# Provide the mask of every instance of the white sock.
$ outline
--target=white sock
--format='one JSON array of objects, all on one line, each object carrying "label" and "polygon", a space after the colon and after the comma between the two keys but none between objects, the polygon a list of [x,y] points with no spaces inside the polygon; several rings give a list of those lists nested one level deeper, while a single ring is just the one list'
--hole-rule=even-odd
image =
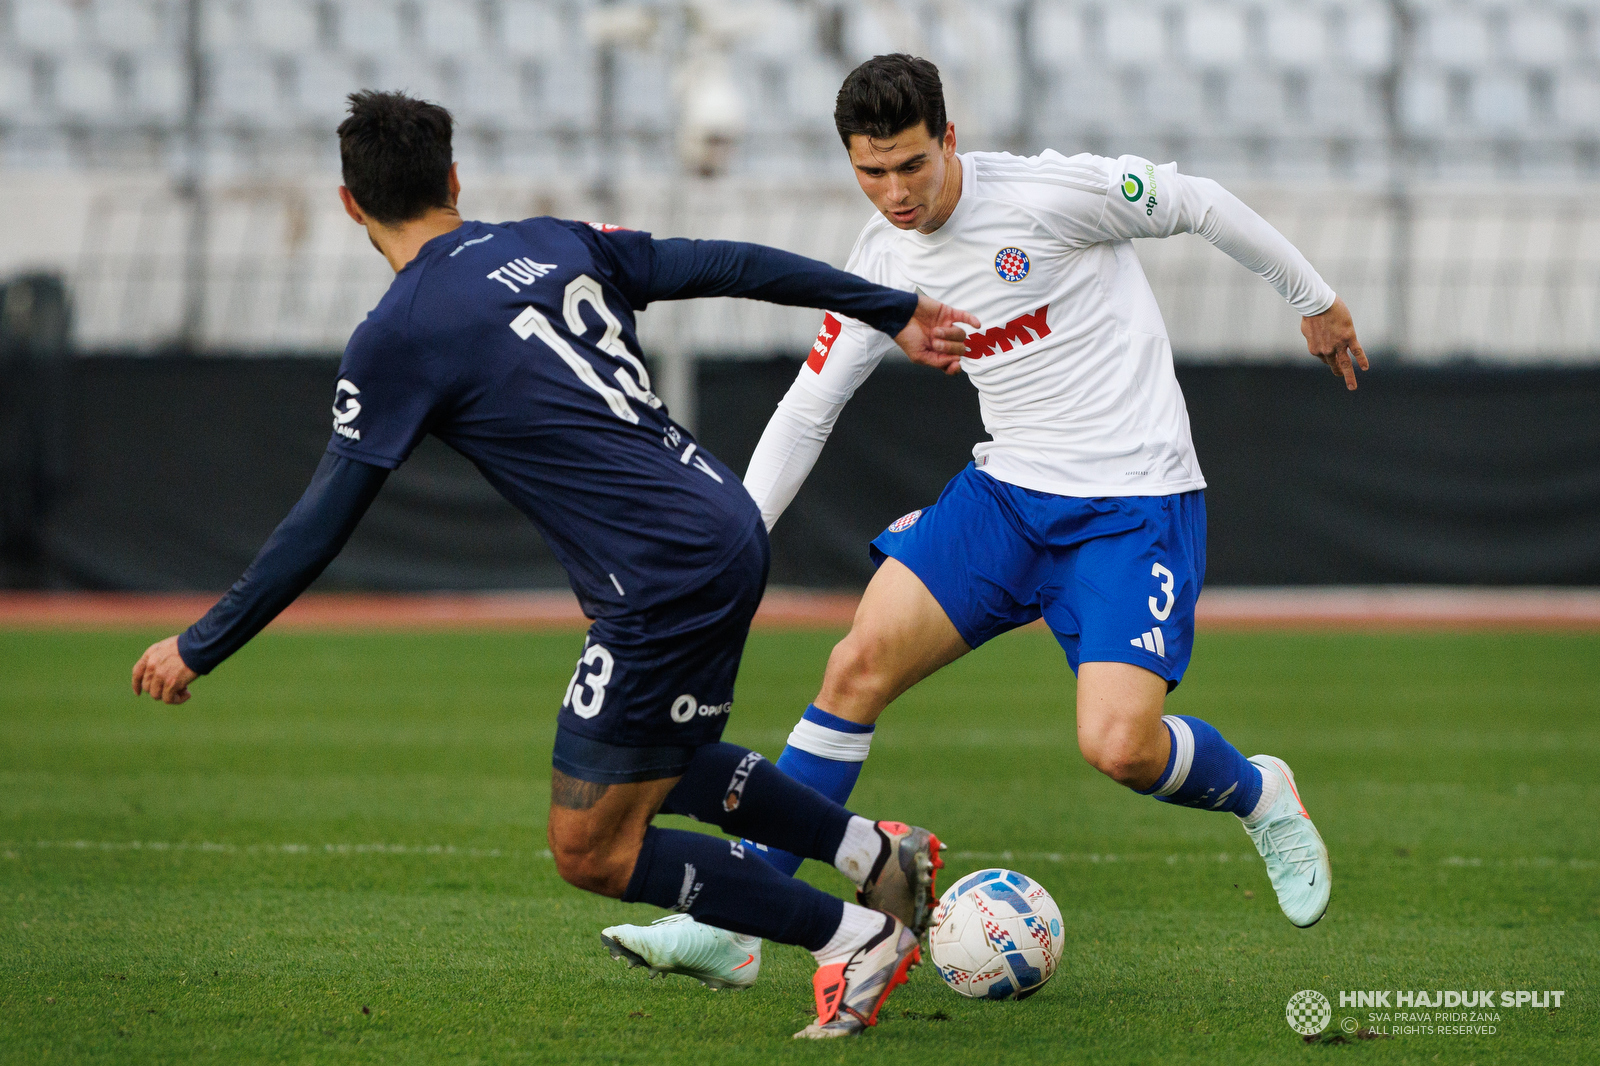
[{"label": "white sock", "polygon": [[852,815],[843,838],[834,858],[834,866],[858,886],[864,884],[881,854],[884,841],[874,822],[860,816]]},{"label": "white sock", "polygon": [[812,952],[819,967],[846,961],[850,955],[883,929],[886,915],[846,901],[839,928],[822,948]]},{"label": "white sock", "polygon": [[1252,826],[1258,823],[1272,807],[1278,797],[1280,788],[1283,781],[1282,775],[1274,769],[1270,771],[1265,768],[1258,767],[1262,775],[1262,789],[1257,803],[1250,813],[1242,818],[1246,824]]}]

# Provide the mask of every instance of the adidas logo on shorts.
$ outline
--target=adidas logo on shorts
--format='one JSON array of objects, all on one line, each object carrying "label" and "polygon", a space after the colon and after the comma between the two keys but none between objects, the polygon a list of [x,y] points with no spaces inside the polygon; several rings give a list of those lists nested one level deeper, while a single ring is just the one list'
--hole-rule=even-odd
[{"label": "adidas logo on shorts", "polygon": [[1166,655],[1163,636],[1161,628],[1158,626],[1136,638],[1134,638],[1129,642],[1135,647],[1141,647],[1165,659]]}]

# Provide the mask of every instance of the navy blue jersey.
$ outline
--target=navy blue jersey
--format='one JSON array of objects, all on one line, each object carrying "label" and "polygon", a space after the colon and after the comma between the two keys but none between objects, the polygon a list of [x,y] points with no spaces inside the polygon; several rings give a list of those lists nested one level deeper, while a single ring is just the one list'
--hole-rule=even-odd
[{"label": "navy blue jersey", "polygon": [[331,451],[390,469],[402,463],[425,434],[432,433],[473,462],[494,487],[538,526],[591,618],[647,607],[692,589],[714,574],[760,524],[759,512],[736,475],[673,421],[653,393],[636,336],[634,313],[664,295],[656,244],[648,234],[549,218],[493,225],[473,221],[426,244],[351,338],[340,369]]},{"label": "navy blue jersey", "polygon": [[815,261],[758,245],[722,241],[654,240],[644,233],[547,218],[495,225],[471,221],[426,243],[348,342],[334,396],[334,437],[305,494],[231,590],[178,641],[188,666],[206,673],[244,644],[307,587],[339,551],[392,469],[403,463],[424,435],[431,432],[471,460],[491,483],[536,525],[567,572],[585,613],[609,619],[655,606],[705,586],[761,529],[759,513],[736,476],[674,422],[654,395],[636,338],[634,312],[659,299],[731,295],[837,310],[892,335],[903,329],[917,308],[917,295],[879,286]]}]

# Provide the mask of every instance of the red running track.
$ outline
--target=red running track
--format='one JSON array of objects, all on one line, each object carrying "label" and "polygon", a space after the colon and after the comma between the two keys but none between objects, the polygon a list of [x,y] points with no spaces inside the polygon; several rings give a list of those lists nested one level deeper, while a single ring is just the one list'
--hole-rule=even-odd
[{"label": "red running track", "polygon": [[[1600,631],[1600,589],[1482,589],[1427,587],[1213,589],[1203,594],[1197,610],[1199,626],[1214,629],[1524,629]],[[458,594],[314,594],[300,598],[273,625],[286,629],[570,629],[587,625],[573,597],[568,592],[531,592]],[[140,627],[178,631],[203,614],[216,599],[210,594],[0,592],[0,629],[82,629]],[[764,629],[848,627],[859,599],[858,595],[776,588],[769,590],[754,623]]]}]

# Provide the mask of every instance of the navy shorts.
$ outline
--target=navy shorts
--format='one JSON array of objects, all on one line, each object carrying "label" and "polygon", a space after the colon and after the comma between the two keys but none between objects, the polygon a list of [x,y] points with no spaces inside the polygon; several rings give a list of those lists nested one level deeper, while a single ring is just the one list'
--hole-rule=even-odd
[{"label": "navy shorts", "polygon": [[1121,661],[1147,668],[1176,687],[1188,666],[1193,646],[1195,604],[1203,582],[1205,563],[1205,510],[1202,490],[1167,496],[1074,498],[1026,489],[998,480],[970,465],[948,483],[936,504],[900,518],[871,543],[875,563],[893,556],[916,574],[943,608],[965,641],[974,648],[1002,633],[1042,617],[1053,631],[1075,673],[1082,661]]},{"label": "navy shorts", "polygon": [[553,766],[567,775],[596,783],[619,783],[681,776],[698,746],[719,741],[731,711],[735,681],[750,623],[763,596],[771,555],[764,527],[758,526],[744,546],[712,581],[665,604],[624,616],[597,620],[591,627],[559,712]]}]

